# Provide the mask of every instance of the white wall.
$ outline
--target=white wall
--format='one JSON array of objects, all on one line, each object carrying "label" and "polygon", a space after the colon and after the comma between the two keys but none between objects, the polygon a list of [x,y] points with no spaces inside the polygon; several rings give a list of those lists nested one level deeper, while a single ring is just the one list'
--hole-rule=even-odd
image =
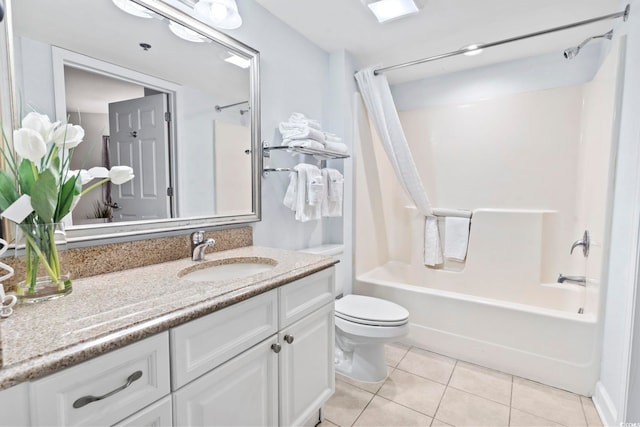
[{"label": "white wall", "polygon": [[[324,115],[329,98],[329,55],[264,9],[254,0],[247,0],[237,3],[244,23],[239,29],[226,31],[226,33],[260,52],[261,110],[261,125],[262,139],[271,143],[278,143],[280,136],[277,130],[279,122],[286,121],[292,112],[302,112],[308,117],[326,121]],[[254,244],[289,249],[296,249],[318,245],[323,242],[323,220],[304,223],[295,221],[293,212],[281,204],[289,181],[286,173],[273,173],[262,179],[262,221],[254,225]],[[272,155],[272,164],[282,167],[291,167],[302,160],[278,151]],[[188,12],[184,4],[173,0],[166,1]],[[325,129],[330,132],[334,130],[325,123]]]},{"label": "white wall", "polygon": [[[633,334],[634,304],[637,290],[638,240],[640,209],[640,111],[640,10],[640,1],[634,0],[632,4],[629,20],[620,30],[627,32],[625,55],[624,88],[620,118],[617,171],[615,178],[610,257],[608,268],[607,289],[602,351],[601,374],[594,401],[605,425],[616,425],[625,421],[637,421],[626,418],[631,406],[638,407],[638,388],[629,388],[629,373],[632,359],[630,351]],[[636,353],[640,344],[634,342],[635,347],[634,356],[638,357]]]},{"label": "white wall", "polygon": [[398,111],[410,110],[439,105],[460,104],[517,93],[575,85],[591,81],[597,71],[604,53],[609,47],[608,43],[596,42],[588,45],[572,60],[566,60],[560,52],[516,60],[438,76],[432,78],[395,85],[391,88]]}]

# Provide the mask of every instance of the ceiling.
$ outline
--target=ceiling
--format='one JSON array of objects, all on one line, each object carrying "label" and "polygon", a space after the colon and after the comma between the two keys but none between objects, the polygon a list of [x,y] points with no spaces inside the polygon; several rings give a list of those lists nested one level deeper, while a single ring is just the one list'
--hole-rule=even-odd
[{"label": "ceiling", "polygon": [[[248,70],[243,70],[224,61],[230,50],[214,42],[194,43],[180,39],[169,31],[168,20],[157,15],[152,19],[136,18],[116,8],[111,0],[18,0],[12,2],[15,35],[57,46],[106,62],[116,64],[173,83],[199,89],[226,102],[248,100],[250,86]],[[142,49],[139,43],[148,43],[152,47],[147,51]]]},{"label": "ceiling", "polygon": [[[362,67],[377,64],[392,65],[456,50],[473,43],[488,43],[624,10],[624,4],[614,0],[426,0],[420,13],[380,25],[361,0],[255,0],[266,9],[328,53],[344,49],[353,54]],[[493,48],[473,57],[459,56],[387,73],[390,82],[395,83],[553,52],[561,56],[565,48],[575,45],[590,36],[603,33],[623,21],[619,19],[590,25]],[[242,14],[242,2],[238,2]]]}]

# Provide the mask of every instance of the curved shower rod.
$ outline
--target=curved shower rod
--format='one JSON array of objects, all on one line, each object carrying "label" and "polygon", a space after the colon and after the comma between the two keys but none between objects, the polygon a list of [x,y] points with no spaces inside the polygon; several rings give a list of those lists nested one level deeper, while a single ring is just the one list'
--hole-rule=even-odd
[{"label": "curved shower rod", "polygon": [[565,30],[606,20],[612,20],[622,17],[624,21],[627,21],[630,11],[630,4],[627,4],[623,11],[581,21],[549,29],[539,31],[494,42],[475,45],[473,49],[467,47],[454,51],[395,65],[379,68],[374,70],[374,75],[378,75],[385,72],[433,61],[463,54],[470,52],[472,50],[479,50],[497,46],[522,40],[551,33]]}]

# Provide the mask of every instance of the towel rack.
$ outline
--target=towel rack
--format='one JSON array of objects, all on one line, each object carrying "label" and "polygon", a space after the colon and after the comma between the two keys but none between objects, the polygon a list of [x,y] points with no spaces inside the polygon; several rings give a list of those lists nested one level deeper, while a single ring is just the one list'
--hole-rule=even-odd
[{"label": "towel rack", "polygon": [[347,154],[334,152],[324,150],[320,150],[304,147],[274,146],[270,146],[268,142],[263,141],[262,145],[263,153],[263,175],[266,176],[271,172],[298,172],[290,168],[273,168],[269,167],[269,160],[271,156],[271,151],[278,151],[285,150],[290,152],[313,156],[322,161],[333,159],[343,159],[351,157]]}]

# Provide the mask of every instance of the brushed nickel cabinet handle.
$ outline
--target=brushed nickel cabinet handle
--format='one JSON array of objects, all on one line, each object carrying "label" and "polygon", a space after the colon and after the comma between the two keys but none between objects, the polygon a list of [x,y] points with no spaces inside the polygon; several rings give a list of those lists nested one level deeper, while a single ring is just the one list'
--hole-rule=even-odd
[{"label": "brushed nickel cabinet handle", "polygon": [[271,349],[276,353],[279,353],[281,350],[281,345],[277,343],[275,343],[271,345]]},{"label": "brushed nickel cabinet handle", "polygon": [[284,339],[287,343],[292,344],[294,340],[294,337],[291,335],[287,335],[289,334],[285,335]]},{"label": "brushed nickel cabinet handle", "polygon": [[102,400],[111,396],[129,387],[132,383],[141,378],[143,374],[142,371],[136,371],[127,378],[127,382],[121,386],[115,389],[108,393],[101,396],[84,396],[77,399],[73,404],[73,408],[80,408],[92,402]]}]

